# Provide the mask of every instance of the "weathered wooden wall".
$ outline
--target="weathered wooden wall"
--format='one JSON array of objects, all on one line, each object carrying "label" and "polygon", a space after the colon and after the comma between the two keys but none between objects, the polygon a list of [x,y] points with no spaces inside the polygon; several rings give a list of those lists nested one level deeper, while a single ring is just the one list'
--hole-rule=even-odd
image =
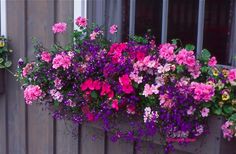
[{"label": "weathered wooden wall", "polygon": [[[162,148],[158,145],[153,143],[153,148],[150,148],[148,142],[143,142],[143,147],[141,151],[134,149],[135,143],[129,143],[122,141],[114,143],[109,140],[110,133],[105,132],[101,129],[90,125],[74,126],[79,135],[74,137],[66,131],[66,127],[64,121],[57,121],[53,120],[47,111],[43,110],[37,105],[26,106],[23,100],[23,94],[21,89],[15,78],[10,73],[5,73],[5,92],[0,95],[0,154],[147,154],[162,153]],[[11,47],[14,51],[12,57],[13,65],[11,69],[14,72],[16,68],[18,59],[25,56],[32,58],[33,56],[32,37],[37,37],[45,45],[49,47],[53,42],[58,41],[66,42],[69,38],[68,36],[62,37],[60,36],[54,37],[51,31],[51,27],[55,21],[67,21],[69,17],[73,18],[73,0],[7,0],[7,32]],[[183,152],[186,148],[180,148],[174,153],[182,154],[186,154],[191,152]],[[216,154],[212,152],[204,151],[205,154]],[[92,140],[94,133],[97,136],[95,140]],[[219,151],[220,147],[215,147]],[[211,146],[211,150],[215,148]],[[223,148],[222,153],[225,153]]]}]

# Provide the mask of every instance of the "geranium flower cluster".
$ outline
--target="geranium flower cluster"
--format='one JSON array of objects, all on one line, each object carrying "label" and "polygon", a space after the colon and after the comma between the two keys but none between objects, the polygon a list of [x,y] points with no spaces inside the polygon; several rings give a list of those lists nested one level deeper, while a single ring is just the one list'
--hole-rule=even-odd
[{"label": "geranium flower cluster", "polygon": [[[204,134],[208,131],[207,120],[210,114],[224,115],[228,120],[222,127],[223,132],[225,137],[229,139],[235,135],[236,113],[236,99],[234,94],[236,82],[236,69],[229,69],[218,67],[217,62],[215,57],[211,57],[210,53],[204,49],[199,57],[195,57],[194,46],[190,45],[183,47],[179,45],[177,40],[173,40],[172,43],[165,43],[158,46],[152,36],[130,38],[129,42],[111,42],[105,38],[102,28],[97,26],[88,27],[86,18],[78,17],[75,22],[79,29],[74,31],[74,38],[71,46],[62,47],[56,44],[53,49],[47,49],[38,43],[35,47],[36,60],[27,63],[20,60],[18,65],[17,76],[22,83],[24,91],[24,97],[28,105],[34,102],[44,102],[53,113],[54,118],[59,119],[64,118],[77,123],[103,121],[105,130],[114,132],[114,138],[123,138],[136,141],[139,141],[148,136],[160,135],[165,139],[176,138],[181,140],[190,138],[195,139]],[[66,30],[66,23],[58,23],[52,26],[53,32],[58,35]],[[121,116],[133,126],[126,130],[120,129],[118,125],[115,125],[116,121],[122,121]],[[115,25],[111,25],[109,30],[112,35],[120,29]]]}]

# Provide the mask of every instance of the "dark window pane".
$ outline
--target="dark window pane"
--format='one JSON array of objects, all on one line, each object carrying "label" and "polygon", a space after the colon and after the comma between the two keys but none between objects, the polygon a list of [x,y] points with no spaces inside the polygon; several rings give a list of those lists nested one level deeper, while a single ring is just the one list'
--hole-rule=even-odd
[{"label": "dark window pane", "polygon": [[229,44],[228,44],[230,37],[230,32],[231,18],[230,11],[232,11],[233,4],[232,6],[233,1],[231,0],[206,0],[205,6],[205,10],[204,39],[203,47],[207,49],[209,49],[212,54],[213,55],[217,57],[219,63],[222,64],[228,64]]},{"label": "dark window pane", "polygon": [[135,30],[135,34],[138,35],[142,35],[146,34],[147,30],[147,29],[151,29],[153,35],[154,33],[155,37],[156,35],[157,43],[160,43],[161,37],[161,30],[162,8],[162,0],[146,0],[148,1],[142,0],[136,0],[136,7]]},{"label": "dark window pane", "polygon": [[168,25],[168,41],[169,41],[174,38],[176,38],[181,39],[184,44],[190,43],[196,45],[197,35],[197,30],[198,10],[198,0],[169,0],[169,6]]}]

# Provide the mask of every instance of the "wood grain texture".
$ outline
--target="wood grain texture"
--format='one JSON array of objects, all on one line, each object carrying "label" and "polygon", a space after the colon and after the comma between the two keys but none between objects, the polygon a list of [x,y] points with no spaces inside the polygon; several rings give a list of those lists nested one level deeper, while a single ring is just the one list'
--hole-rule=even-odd
[{"label": "wood grain texture", "polygon": [[[27,137],[26,130],[27,132],[26,123],[27,125],[26,118],[26,108],[25,104],[23,100],[23,94],[18,83],[17,84],[16,79],[11,73],[6,73],[6,94],[7,116],[7,138],[8,136],[7,143],[7,154],[27,154],[27,142],[26,135]],[[11,68],[11,72],[15,72],[17,66],[18,58],[26,56],[26,46],[25,42],[26,34],[26,16],[25,12],[26,8],[26,0],[22,0],[20,1],[7,1],[7,34],[10,41],[10,46],[14,51],[11,57],[13,64]]]},{"label": "wood grain texture", "polygon": [[[56,154],[78,154],[79,150],[79,142],[78,138],[79,132],[79,127],[74,124],[71,122],[61,120],[57,120],[59,121],[56,121],[56,134],[55,132],[56,138],[55,147]],[[73,19],[73,0],[66,0],[68,1],[62,0],[57,0],[55,3],[55,22],[67,22],[67,31],[62,35],[56,35],[55,40],[56,43],[57,41],[57,44],[64,45],[68,44],[70,42],[71,38],[70,34],[73,29],[73,24],[70,19]]]},{"label": "wood grain texture", "polygon": [[[50,0],[28,0],[27,5],[27,41],[28,57],[32,59],[33,58],[33,54],[32,37],[37,37],[38,40],[43,43],[45,47],[49,48],[53,44],[54,40],[54,36],[51,31],[51,27],[54,23],[54,1]],[[54,122],[49,114],[48,110],[41,110],[40,107],[34,104],[34,105],[28,107],[28,150],[29,154],[53,154],[55,149],[54,144],[55,135],[54,134]]]},{"label": "wood grain texture", "polygon": [[6,108],[7,106],[6,101],[5,94],[1,94],[0,97],[0,137],[1,135],[0,140],[0,153],[6,154],[7,152],[7,125],[6,126],[7,122],[7,111],[6,113],[7,108]]},{"label": "wood grain texture", "polygon": [[80,154],[105,154],[105,135],[104,131],[98,128],[92,127],[91,125],[83,124],[81,128],[80,146]]},{"label": "wood grain texture", "polygon": [[113,134],[112,133],[108,133],[108,137],[105,139],[107,139],[106,142],[107,142],[106,149],[107,154],[133,154],[134,152],[134,144],[133,142],[129,142],[125,140],[119,140],[116,142],[111,141],[111,138]]},{"label": "wood grain texture", "polygon": [[[14,77],[6,72],[5,77],[6,84],[5,93],[0,96],[0,154],[163,154],[163,149],[157,135],[153,140],[148,139],[143,141],[140,149],[134,149],[134,144],[123,140],[114,143],[109,140],[110,133],[106,134],[99,124],[85,124],[81,126],[81,129],[70,122],[65,125],[64,121],[54,121],[48,111],[41,111],[42,106],[34,105],[26,107],[23,98],[23,93],[20,89],[20,85],[16,82]],[[51,26],[56,22],[63,21],[68,22],[73,13],[73,0],[7,0],[7,16],[8,38],[11,40],[10,45],[14,52],[12,56],[13,65],[11,70],[15,71],[18,59],[27,56],[32,59],[33,55],[32,37],[37,37],[39,41],[43,43],[46,47],[50,47],[55,41],[66,45],[70,38],[67,31],[66,35],[57,35],[55,38],[51,30]],[[210,134],[203,137],[198,141],[185,146],[175,145],[176,149],[172,154],[236,154],[234,150],[236,142],[228,142],[222,138],[220,127],[224,119],[215,117],[209,120]],[[87,1],[90,9],[92,9],[88,15],[90,21],[98,21],[101,25],[104,21],[104,3],[107,0],[91,1]],[[124,123],[125,117],[120,124],[125,130],[128,125]],[[72,127],[74,132],[78,132],[78,136],[71,135]],[[68,31],[72,30],[72,23],[68,25]],[[101,10],[96,9],[96,5],[102,8]]]}]

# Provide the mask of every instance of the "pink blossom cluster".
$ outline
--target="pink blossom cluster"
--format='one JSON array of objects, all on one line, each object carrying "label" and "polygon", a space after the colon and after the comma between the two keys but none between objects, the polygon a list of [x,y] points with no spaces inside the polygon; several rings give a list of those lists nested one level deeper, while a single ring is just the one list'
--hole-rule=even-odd
[{"label": "pink blossom cluster", "polygon": [[133,72],[130,73],[130,79],[134,81],[139,84],[142,83],[143,77],[141,76],[139,76],[139,72],[142,71],[147,71],[147,73],[152,74],[154,73],[154,69],[157,68],[158,68],[159,64],[159,60],[157,59],[151,59],[151,56],[147,56],[142,58],[139,57],[139,59],[135,64],[134,62],[133,69],[134,69]]},{"label": "pink blossom cluster", "polygon": [[159,97],[160,102],[160,106],[163,108],[166,108],[171,109],[174,105],[174,104],[173,100],[169,98],[168,94],[161,94]]},{"label": "pink blossom cluster", "polygon": [[24,97],[26,101],[27,104],[32,104],[32,102],[38,100],[42,95],[43,94],[41,88],[37,85],[29,85],[29,87],[28,85],[24,91]]},{"label": "pink blossom cluster", "polygon": [[57,77],[54,81],[54,86],[57,87],[55,88],[59,90],[63,87],[62,83],[62,80],[58,78]]},{"label": "pink blossom cluster", "polygon": [[120,62],[120,59],[122,56],[123,51],[127,48],[127,44],[125,43],[116,43],[112,44],[108,53],[108,56],[109,54],[112,58],[112,62],[114,63],[116,63]]},{"label": "pink blossom cluster", "polygon": [[95,40],[96,38],[99,34],[103,35],[103,31],[99,30],[101,31],[93,31],[90,35],[90,40]]},{"label": "pink blossom cluster", "polygon": [[67,24],[63,22],[61,22],[54,24],[52,27],[52,31],[55,33],[61,33],[66,31],[67,25]]},{"label": "pink blossom cluster", "polygon": [[109,32],[112,34],[116,33],[118,28],[118,26],[116,25],[112,25],[110,28]]},{"label": "pink blossom cluster", "polygon": [[216,56],[215,58],[214,56],[210,58],[208,62],[208,66],[213,67],[215,67],[217,63]]},{"label": "pink blossom cluster", "polygon": [[160,57],[164,59],[169,62],[173,61],[175,59],[175,55],[174,51],[176,47],[175,45],[168,43],[166,43],[159,46],[159,51]]},{"label": "pink blossom cluster", "polygon": [[108,83],[99,81],[100,80],[94,80],[94,81],[90,78],[88,79],[80,85],[80,87],[82,91],[91,90],[89,91],[97,90],[101,90],[100,95],[103,96],[107,95],[110,99],[114,97],[114,93],[111,89],[111,87]]},{"label": "pink blossom cluster", "polygon": [[64,69],[68,69],[71,65],[71,60],[70,56],[69,56],[66,54],[62,52],[63,53],[57,54],[54,58],[52,64],[54,65],[52,66],[54,69],[58,69],[59,67],[63,67]]},{"label": "pink blossom cluster", "polygon": [[180,65],[185,65],[189,67],[193,67],[196,63],[196,61],[195,56],[193,51],[189,51],[185,49],[181,49],[183,50],[180,50],[176,56],[176,62]]},{"label": "pink blossom cluster", "polygon": [[87,19],[83,17],[78,17],[75,22],[77,26],[84,27],[88,26],[87,25]]},{"label": "pink blossom cluster", "polygon": [[233,85],[235,85],[236,84],[235,79],[236,81],[236,69],[232,69],[229,71],[228,78],[229,82]]},{"label": "pink blossom cluster", "polygon": [[126,93],[127,94],[129,94],[133,92],[134,90],[130,79],[128,74],[124,74],[123,76],[119,77],[119,83],[120,83],[122,87],[122,91]]},{"label": "pink blossom cluster", "polygon": [[151,122],[157,122],[157,118],[158,120],[159,115],[157,111],[152,111],[150,107],[146,107],[144,110],[144,116],[143,114],[144,122],[144,123]]},{"label": "pink blossom cluster", "polygon": [[196,131],[195,136],[199,136],[204,132],[204,128],[203,125],[198,125],[195,130]]},{"label": "pink blossom cluster", "polygon": [[30,62],[32,63],[28,63],[23,69],[22,72],[22,76],[25,77],[33,70],[35,62],[34,64],[34,62]]},{"label": "pink blossom cluster", "polygon": [[43,51],[41,55],[42,62],[43,61],[48,62],[48,64],[51,60],[51,54],[49,52],[45,51]]},{"label": "pink blossom cluster", "polygon": [[143,94],[146,98],[147,97],[153,94],[158,94],[159,92],[158,88],[162,85],[159,84],[155,85],[154,84],[150,85],[149,84],[145,84]]},{"label": "pink blossom cluster", "polygon": [[49,92],[53,99],[59,101],[57,102],[62,102],[63,100],[63,96],[60,92],[55,89],[51,89]]},{"label": "pink blossom cluster", "polygon": [[215,88],[211,85],[206,84],[202,83],[192,82],[190,86],[190,90],[194,91],[193,92],[193,96],[195,100],[199,101],[203,101],[207,102],[211,100],[214,95]]},{"label": "pink blossom cluster", "polygon": [[195,80],[199,76],[201,72],[200,71],[201,66],[198,61],[197,62],[193,51],[189,51],[185,49],[181,49],[183,50],[180,50],[176,56],[176,60],[177,64],[182,65],[186,65],[188,70]]},{"label": "pink blossom cluster", "polygon": [[204,107],[201,111],[201,116],[204,117],[208,117],[210,111],[209,108]]},{"label": "pink blossom cluster", "polygon": [[231,127],[233,126],[233,122],[229,121],[226,121],[221,127],[221,128],[223,132],[223,137],[229,139],[227,140],[231,140],[231,138],[233,138],[234,133],[232,128]]}]

